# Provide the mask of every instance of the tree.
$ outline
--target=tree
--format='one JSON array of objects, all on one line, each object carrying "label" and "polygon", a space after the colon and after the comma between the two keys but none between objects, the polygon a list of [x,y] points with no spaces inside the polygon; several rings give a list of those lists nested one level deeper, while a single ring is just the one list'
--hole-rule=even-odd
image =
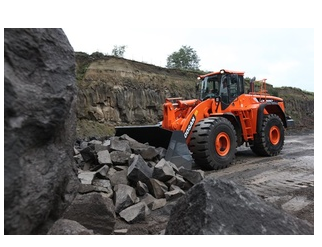
[{"label": "tree", "polygon": [[122,45],[124,46],[118,46],[114,45],[114,47],[112,51],[112,55],[119,57],[123,57],[124,55],[126,46]]},{"label": "tree", "polygon": [[169,55],[167,59],[167,63],[166,67],[169,68],[175,68],[189,70],[198,70],[199,68],[199,62],[200,60],[195,50],[189,46],[182,46],[179,50],[179,51],[174,52],[170,55]]}]

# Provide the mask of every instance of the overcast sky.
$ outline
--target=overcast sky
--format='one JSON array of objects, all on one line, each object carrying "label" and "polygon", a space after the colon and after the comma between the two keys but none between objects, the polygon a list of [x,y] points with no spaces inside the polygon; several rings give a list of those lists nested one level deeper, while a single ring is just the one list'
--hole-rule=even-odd
[{"label": "overcast sky", "polygon": [[167,57],[172,53],[179,50],[184,45],[192,47],[200,58],[200,69],[207,71],[217,71],[223,68],[234,70],[245,71],[245,76],[261,79],[266,78],[268,82],[275,87],[288,86],[300,88],[309,92],[314,92],[314,29],[301,28],[190,28],[128,28],[92,27],[88,28],[63,28],[63,29],[75,51],[81,51],[90,54],[97,51],[110,55],[114,46],[126,45],[124,56],[125,58],[165,67]]}]

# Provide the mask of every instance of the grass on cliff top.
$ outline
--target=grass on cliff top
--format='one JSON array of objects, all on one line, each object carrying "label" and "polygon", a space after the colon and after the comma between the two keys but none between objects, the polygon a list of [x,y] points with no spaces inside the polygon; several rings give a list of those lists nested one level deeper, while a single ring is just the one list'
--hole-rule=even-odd
[{"label": "grass on cliff top", "polygon": [[279,96],[283,98],[284,99],[291,100],[289,99],[300,100],[310,100],[314,101],[314,92],[309,92],[298,88],[290,87],[279,87],[275,89],[275,90],[279,92]]},{"label": "grass on cliff top", "polygon": [[115,134],[115,130],[114,126],[109,125],[95,121],[86,120],[82,119],[83,120],[78,119],[77,121],[76,136],[77,138],[96,137],[101,137],[112,136]]}]

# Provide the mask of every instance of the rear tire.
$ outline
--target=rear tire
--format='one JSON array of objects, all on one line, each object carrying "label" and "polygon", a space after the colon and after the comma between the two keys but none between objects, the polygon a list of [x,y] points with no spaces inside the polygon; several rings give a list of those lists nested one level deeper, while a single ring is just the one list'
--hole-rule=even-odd
[{"label": "rear tire", "polygon": [[274,156],[278,155],[281,151],[284,145],[284,127],[282,122],[280,118],[275,114],[271,114],[264,117],[261,129],[258,134],[255,135],[254,141],[251,147],[252,151],[256,154],[260,156]]},{"label": "rear tire", "polygon": [[233,126],[230,121],[225,118],[221,117],[212,117],[204,119],[197,123],[194,129],[193,128],[191,139],[189,144],[189,148],[191,152],[196,164],[205,169],[210,170],[216,170],[220,169],[225,168],[231,164],[235,157],[237,145],[237,139],[235,130]]}]

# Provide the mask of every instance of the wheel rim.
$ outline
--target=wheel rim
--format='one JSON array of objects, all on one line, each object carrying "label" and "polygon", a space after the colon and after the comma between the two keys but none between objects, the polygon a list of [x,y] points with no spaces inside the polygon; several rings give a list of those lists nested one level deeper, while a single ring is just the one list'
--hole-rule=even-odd
[{"label": "wheel rim", "polygon": [[280,140],[280,131],[278,127],[276,126],[272,126],[274,127],[271,127],[269,134],[270,142],[274,145],[278,144]]},{"label": "wheel rim", "polygon": [[227,133],[223,132],[222,132],[218,134],[215,141],[215,148],[218,155],[223,156],[227,155],[229,153],[231,144],[230,143],[230,139]]}]

